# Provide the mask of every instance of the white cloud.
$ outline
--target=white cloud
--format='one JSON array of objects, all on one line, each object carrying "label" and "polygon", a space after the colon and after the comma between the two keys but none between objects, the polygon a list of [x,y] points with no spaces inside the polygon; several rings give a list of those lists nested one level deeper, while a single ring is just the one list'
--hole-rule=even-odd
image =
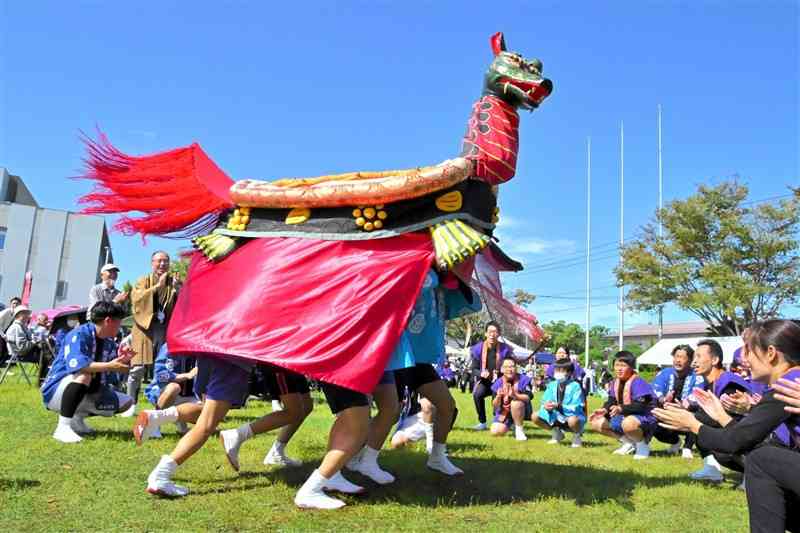
[{"label": "white cloud", "polygon": [[549,254],[555,256],[574,252],[576,248],[576,244],[573,240],[563,239],[550,240],[538,238],[516,238],[506,235],[501,240],[501,246],[506,252],[511,253],[535,255],[540,254]]}]

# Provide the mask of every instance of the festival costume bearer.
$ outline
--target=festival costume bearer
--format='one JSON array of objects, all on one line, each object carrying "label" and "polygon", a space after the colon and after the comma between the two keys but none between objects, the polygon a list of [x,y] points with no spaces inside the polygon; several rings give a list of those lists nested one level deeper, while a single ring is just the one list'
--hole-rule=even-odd
[{"label": "festival costume bearer", "polygon": [[[489,310],[538,342],[543,334],[534,317],[504,298],[498,272],[522,269],[490,241],[497,219],[497,186],[515,176],[519,139],[519,108],[533,110],[552,92],[552,83],[541,75],[543,63],[506,51],[502,33],[491,37],[494,59],[486,74],[483,94],[473,107],[461,155],[437,165],[396,171],[364,172],[268,182],[246,180],[233,183],[197,145],[149,156],[134,157],[121,153],[104,139],[89,143],[88,171],[84,177],[95,181],[98,189],[82,198],[88,214],[123,214],[115,227],[127,234],[192,237],[197,248],[168,326],[167,340],[174,355],[191,354],[203,359],[228,359],[271,364],[364,395],[375,389],[398,342],[430,268],[450,270],[476,290]],[[361,402],[343,393],[331,403],[366,414]],[[134,211],[144,213],[138,219],[126,214]],[[322,487],[327,481],[317,478],[315,486]]]}]

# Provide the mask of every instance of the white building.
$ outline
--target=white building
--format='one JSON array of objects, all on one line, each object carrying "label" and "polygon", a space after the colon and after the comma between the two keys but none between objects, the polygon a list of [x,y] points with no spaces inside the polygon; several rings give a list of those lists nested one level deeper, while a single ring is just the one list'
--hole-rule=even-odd
[{"label": "white building", "polygon": [[[702,321],[688,321],[686,322],[678,322],[664,323],[662,330],[662,339],[681,339],[685,337],[711,337],[708,328],[708,324]],[[645,349],[649,348],[658,342],[658,326],[654,324],[641,324],[623,330],[624,344],[637,344]],[[608,339],[618,340],[618,332],[612,331],[605,337]]]},{"label": "white building", "polygon": [[29,305],[34,311],[71,304],[86,305],[91,286],[99,282],[99,270],[104,263],[114,261],[104,219],[100,217],[83,215],[71,212],[40,207],[20,178],[11,174],[4,168],[0,167],[0,301],[6,305],[10,297],[22,295],[26,272],[32,273],[32,285]]}]

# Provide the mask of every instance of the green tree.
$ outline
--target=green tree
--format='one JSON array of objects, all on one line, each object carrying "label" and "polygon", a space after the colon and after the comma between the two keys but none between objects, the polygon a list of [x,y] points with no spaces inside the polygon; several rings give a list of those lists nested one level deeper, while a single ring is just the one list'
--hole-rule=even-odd
[{"label": "green tree", "polygon": [[623,248],[623,262],[615,271],[618,284],[628,286],[627,303],[632,310],[651,311],[666,303],[672,303],[695,314],[709,324],[710,329],[717,335],[739,335],[744,327],[754,321],[777,316],[782,305],[797,302],[800,289],[797,231],[800,224],[800,201],[795,193],[790,199],[771,204],[765,203],[751,205],[746,201],[749,189],[733,180],[714,187],[702,185],[696,194],[684,200],[675,200],[656,213],[656,221],[663,224],[663,237],[659,237],[656,223],[645,225],[641,238]]}]

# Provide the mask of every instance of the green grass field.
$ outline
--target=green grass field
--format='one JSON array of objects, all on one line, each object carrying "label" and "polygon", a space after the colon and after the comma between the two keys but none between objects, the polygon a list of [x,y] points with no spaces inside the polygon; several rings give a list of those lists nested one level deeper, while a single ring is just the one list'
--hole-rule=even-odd
[{"label": "green grass field", "polygon": [[[687,474],[701,465],[699,458],[692,461],[663,456],[664,445],[654,444],[654,454],[647,462],[611,455],[615,442],[587,433],[584,449],[547,445],[548,433],[527,426],[528,442],[516,442],[512,437],[498,438],[466,429],[477,422],[470,396],[454,391],[461,412],[449,442],[450,455],[467,473],[462,479],[449,479],[425,469],[424,443],[415,449],[383,452],[380,463],[399,478],[395,484],[380,488],[352,472],[347,477],[370,488],[366,496],[347,498],[348,507],[334,512],[299,511],[293,506],[293,495],[323,455],[332,415],[321,400],[289,446],[288,452],[306,463],[301,469],[271,471],[260,462],[275,437],[266,434],[244,444],[241,454],[242,473],[232,472],[216,438],[178,470],[177,479],[193,491],[188,498],[171,501],[154,499],[145,492],[145,479],[162,454],[170,452],[177,438],[173,425],[165,426],[163,439],[136,447],[130,431],[133,418],[89,419],[99,433],[76,445],[60,445],[50,438],[57,416],[44,410],[37,390],[16,382],[16,375],[0,387],[0,531],[150,531],[161,530],[184,531],[455,531],[747,531],[746,496],[734,488],[740,479],[732,474],[723,485],[711,486],[689,481]],[[232,412],[223,427],[233,427],[269,411],[268,404],[252,400],[246,409]]]}]

